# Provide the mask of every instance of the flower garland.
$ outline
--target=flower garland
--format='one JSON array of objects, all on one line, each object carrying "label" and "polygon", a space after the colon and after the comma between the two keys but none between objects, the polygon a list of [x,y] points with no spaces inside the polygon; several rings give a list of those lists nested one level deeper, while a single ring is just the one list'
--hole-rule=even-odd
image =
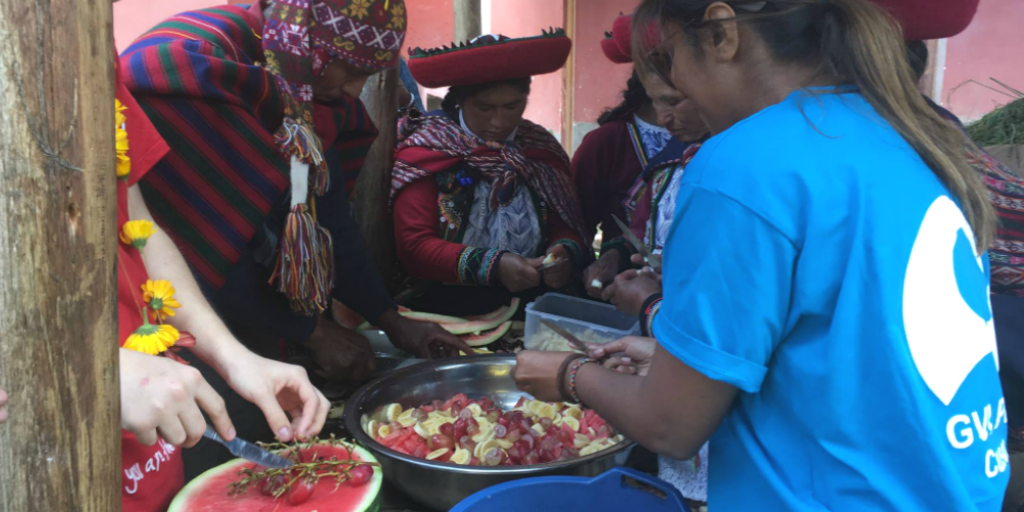
[{"label": "flower garland", "polygon": [[[193,346],[195,338],[187,333],[180,332],[172,325],[164,324],[164,320],[175,315],[175,310],[182,306],[174,297],[175,289],[168,280],[147,280],[141,287],[144,305],[138,304],[144,321],[126,340],[122,347],[151,355],[164,355],[183,363],[187,363],[173,352],[172,348]],[[118,180],[127,181],[131,170],[130,158],[127,154],[129,146],[126,125],[125,106],[115,98],[116,147],[117,157],[116,173]],[[141,252],[145,247],[149,238],[157,231],[153,222],[146,220],[130,220],[122,226],[119,237],[121,242]],[[149,323],[151,314],[155,323]]]}]

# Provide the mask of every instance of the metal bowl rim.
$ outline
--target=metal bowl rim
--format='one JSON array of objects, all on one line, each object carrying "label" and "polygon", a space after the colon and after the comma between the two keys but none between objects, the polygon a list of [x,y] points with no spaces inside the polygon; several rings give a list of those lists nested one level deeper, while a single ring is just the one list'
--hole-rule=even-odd
[{"label": "metal bowl rim", "polygon": [[345,409],[345,423],[351,435],[366,448],[371,448],[392,458],[424,468],[444,470],[462,474],[520,474],[541,473],[571,467],[606,458],[632,447],[635,443],[627,439],[612,447],[593,454],[566,461],[545,463],[526,466],[467,466],[451,463],[435,462],[406,455],[391,449],[370,438],[362,429],[360,416],[365,395],[378,388],[386,381],[403,379],[408,374],[421,372],[428,369],[437,370],[446,366],[480,362],[511,362],[514,367],[516,359],[514,355],[500,354],[482,354],[484,355],[463,356],[456,359],[444,359],[427,361],[406,367],[374,380],[357,390],[347,402]]}]

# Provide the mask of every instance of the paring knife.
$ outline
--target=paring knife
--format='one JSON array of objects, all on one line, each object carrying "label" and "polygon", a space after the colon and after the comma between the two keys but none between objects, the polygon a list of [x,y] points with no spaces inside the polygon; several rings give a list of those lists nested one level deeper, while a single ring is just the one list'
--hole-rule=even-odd
[{"label": "paring knife", "polygon": [[229,451],[233,455],[247,460],[268,468],[287,468],[295,465],[292,461],[263,449],[256,445],[236,437],[235,439],[229,442],[222,439],[212,427],[207,426],[204,437],[217,442],[225,446]]},{"label": "paring knife", "polygon": [[540,320],[541,324],[547,327],[560,336],[567,340],[575,348],[582,351],[584,354],[588,354],[589,350],[586,344],[560,326],[548,320]]},{"label": "paring knife", "polygon": [[651,254],[646,245],[636,237],[625,223],[619,218],[613,214],[613,219],[621,230],[623,231],[623,235],[644,259],[651,268],[660,272],[661,268],[661,260],[659,256]]}]

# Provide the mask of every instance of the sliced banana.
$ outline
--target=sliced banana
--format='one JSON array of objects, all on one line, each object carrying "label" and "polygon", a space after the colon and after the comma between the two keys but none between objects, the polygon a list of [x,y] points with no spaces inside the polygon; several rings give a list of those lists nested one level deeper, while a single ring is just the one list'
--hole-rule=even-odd
[{"label": "sliced banana", "polygon": [[434,460],[442,456],[450,450],[446,448],[435,450],[426,455],[426,460]]},{"label": "sliced banana", "polygon": [[476,435],[472,437],[473,442],[482,443],[491,440],[495,438],[494,427],[488,427],[487,429],[481,428],[480,432]]},{"label": "sliced banana", "polygon": [[418,423],[416,418],[410,416],[405,418],[400,418],[396,421],[403,427],[408,427],[416,425]]},{"label": "sliced banana", "polygon": [[400,421],[407,418],[411,418],[413,417],[413,413],[415,410],[415,408],[411,408],[407,409],[402,412],[397,416],[396,421]]},{"label": "sliced banana", "polygon": [[392,433],[392,429],[390,425],[387,424],[379,426],[378,435],[383,438],[387,437]]},{"label": "sliced banana", "polygon": [[371,419],[367,423],[364,429],[370,436],[375,438],[378,434],[377,432],[378,426],[378,422]]},{"label": "sliced banana", "polygon": [[570,406],[562,413],[564,416],[568,416],[578,420],[583,416],[582,410],[576,406]]},{"label": "sliced banana", "polygon": [[468,465],[471,458],[471,455],[469,451],[465,449],[460,448],[455,451],[450,460],[450,462],[457,464],[464,465]]},{"label": "sliced banana", "polygon": [[531,428],[539,435],[542,436],[546,433],[544,429],[539,423],[534,423]]},{"label": "sliced banana", "polygon": [[623,442],[625,437],[620,434],[615,436],[611,438],[611,444],[617,444]]},{"label": "sliced banana", "polygon": [[431,435],[429,427],[425,426],[425,423],[418,423],[413,426],[414,431],[423,438],[428,439]]},{"label": "sliced banana", "polygon": [[555,415],[552,419],[552,424],[556,426],[561,427],[561,426],[563,422],[563,416],[559,415],[560,414],[555,414]]},{"label": "sliced banana", "polygon": [[484,415],[483,410],[479,404],[473,403],[466,407],[468,409],[471,411],[473,417],[481,416]]},{"label": "sliced banana", "polygon": [[580,427],[579,420],[571,416],[562,416],[562,423],[566,425],[571,428],[573,432],[578,432]]},{"label": "sliced banana", "polygon": [[602,443],[598,442],[594,442],[580,449],[580,456],[585,456],[593,454],[602,451],[607,447]]},{"label": "sliced banana", "polygon": [[480,443],[475,447],[474,454],[477,458],[482,459],[484,455],[490,450],[494,448],[500,448],[500,446],[495,440],[491,439],[484,442]]},{"label": "sliced banana", "polygon": [[514,443],[511,442],[506,439],[501,439],[495,438],[495,440],[494,440],[502,449],[506,450],[511,449]]},{"label": "sliced banana", "polygon": [[591,443],[590,439],[586,436],[581,434],[577,434],[574,439],[574,446],[578,449],[582,449],[590,445]]},{"label": "sliced banana", "polygon": [[557,413],[554,407],[550,404],[541,402],[541,403],[536,409],[538,416],[544,418],[553,419]]},{"label": "sliced banana", "polygon": [[399,417],[403,412],[402,406],[396,403],[397,404],[391,404],[385,407],[384,412],[384,416],[388,422],[393,422],[397,421]]}]

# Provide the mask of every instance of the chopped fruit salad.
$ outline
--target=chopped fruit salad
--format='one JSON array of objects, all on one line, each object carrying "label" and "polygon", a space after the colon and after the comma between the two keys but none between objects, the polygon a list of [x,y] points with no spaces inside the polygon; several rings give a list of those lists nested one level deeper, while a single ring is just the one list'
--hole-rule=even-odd
[{"label": "chopped fruit salad", "polygon": [[462,393],[445,401],[435,400],[429,404],[407,409],[398,404],[390,404],[362,417],[362,427],[370,437],[387,447],[404,454],[423,459],[465,465],[492,466],[506,465],[513,466],[565,461],[597,453],[622,442],[623,438],[594,411],[565,403],[551,403],[521,398],[512,411],[504,411],[490,398],[472,400]]}]

